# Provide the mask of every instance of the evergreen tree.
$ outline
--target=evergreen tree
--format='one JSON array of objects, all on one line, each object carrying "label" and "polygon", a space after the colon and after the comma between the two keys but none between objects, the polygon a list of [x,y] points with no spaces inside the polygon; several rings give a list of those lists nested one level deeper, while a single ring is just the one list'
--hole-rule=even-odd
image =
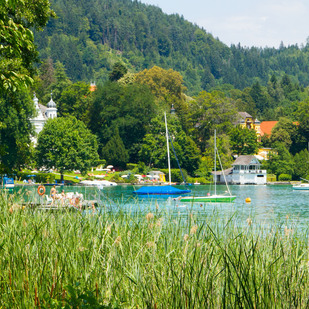
[{"label": "evergreen tree", "polygon": [[51,92],[52,90],[54,102],[55,101],[61,105],[61,97],[62,91],[72,83],[68,77],[67,78],[66,70],[63,64],[58,61],[57,61],[55,65],[55,82],[50,85],[49,88]]},{"label": "evergreen tree", "polygon": [[250,92],[250,94],[254,102],[255,102],[256,106],[260,113],[261,114],[265,113],[266,111],[269,107],[269,102],[267,97],[262,87],[259,82],[255,82],[252,86]]},{"label": "evergreen tree", "polygon": [[41,65],[39,71],[39,75],[37,78],[37,82],[35,88],[37,95],[42,98],[50,95],[50,86],[56,82],[55,71],[53,63],[53,61],[51,58],[47,58]]},{"label": "evergreen tree", "polygon": [[123,142],[121,138],[120,137],[118,128],[116,128],[116,129],[113,136],[112,137],[103,148],[102,151],[102,156],[106,161],[108,164],[112,164],[114,166],[118,168],[125,168],[126,164],[127,162],[128,164],[129,156],[128,151],[126,150]]},{"label": "evergreen tree", "polygon": [[121,62],[118,62],[114,64],[112,71],[109,75],[109,80],[112,81],[117,81],[121,78],[126,74],[128,70],[127,69]]},{"label": "evergreen tree", "polygon": [[294,175],[295,179],[303,178],[307,179],[307,178],[309,175],[309,153],[307,149],[305,149],[301,151],[294,156],[294,162],[295,166],[294,171]]}]

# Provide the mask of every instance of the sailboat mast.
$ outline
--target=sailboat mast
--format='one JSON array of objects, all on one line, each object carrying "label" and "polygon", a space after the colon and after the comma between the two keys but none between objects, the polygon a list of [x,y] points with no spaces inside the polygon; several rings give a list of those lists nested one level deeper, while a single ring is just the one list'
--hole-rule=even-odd
[{"label": "sailboat mast", "polygon": [[216,173],[216,151],[217,153],[216,144],[216,129],[214,132],[214,180],[215,196],[216,194],[216,176],[217,178]]},{"label": "sailboat mast", "polygon": [[168,163],[169,179],[169,184],[171,184],[171,174],[170,159],[169,144],[168,130],[167,125],[166,113],[164,113],[165,120],[166,136],[167,147]]}]

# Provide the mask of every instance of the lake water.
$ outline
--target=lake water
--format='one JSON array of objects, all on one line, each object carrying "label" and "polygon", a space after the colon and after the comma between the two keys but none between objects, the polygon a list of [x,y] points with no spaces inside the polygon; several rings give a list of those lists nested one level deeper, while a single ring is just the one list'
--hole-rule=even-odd
[{"label": "lake water", "polygon": [[[185,216],[190,212],[201,218],[208,215],[215,213],[218,218],[228,218],[232,216],[242,224],[250,217],[254,223],[265,226],[276,224],[286,225],[288,220],[289,225],[297,226],[303,229],[309,227],[309,190],[305,191],[293,190],[291,185],[276,185],[254,186],[247,185],[241,186],[235,185],[230,187],[232,194],[237,196],[234,203],[223,203],[219,204],[213,203],[202,204],[198,203],[181,203],[175,198],[161,196],[145,197],[132,196],[132,192],[139,187],[129,185],[120,185],[113,187],[106,187],[100,191],[93,187],[69,186],[62,187],[66,192],[79,192],[84,194],[84,198],[91,200],[95,199],[99,201],[101,209],[103,208],[116,211],[120,209],[127,211],[133,211],[140,209],[147,211],[154,211],[159,210],[171,212],[176,215],[181,215]],[[31,201],[39,201],[39,197],[37,193],[37,187],[27,186],[22,187],[15,187],[14,194],[17,198],[21,198]],[[213,192],[213,186],[207,185],[189,186],[192,191],[189,195],[207,195],[208,192]],[[217,185],[217,193],[222,194],[226,192],[226,187],[222,185]],[[244,202],[249,196],[251,203]],[[49,193],[51,187],[47,187],[46,193]],[[62,189],[61,187],[57,187],[59,194]]]},{"label": "lake water", "polygon": [[[143,198],[132,197],[132,191],[135,189],[131,186],[124,187],[120,186],[111,188],[107,188],[103,190],[104,194],[108,200],[112,201],[127,208],[134,208],[137,204],[140,207],[148,207],[150,211],[156,208],[165,208],[177,213],[185,213],[189,211],[201,216],[213,214],[215,211],[218,217],[224,218],[228,218],[236,214],[237,220],[245,222],[249,217],[255,222],[262,225],[285,224],[288,218],[290,225],[296,225],[303,228],[309,226],[309,190],[305,191],[293,190],[291,185],[264,185],[266,186],[246,185],[243,186],[235,185],[230,187],[232,195],[236,195],[235,203],[209,203],[205,204],[197,203],[181,203],[174,198],[160,197],[141,197]],[[209,192],[213,192],[213,187],[208,185],[200,185],[198,186],[190,186],[191,191],[190,195],[205,196]],[[224,194],[227,188],[223,185],[217,185],[217,194]],[[249,196],[251,203],[245,201]]]}]

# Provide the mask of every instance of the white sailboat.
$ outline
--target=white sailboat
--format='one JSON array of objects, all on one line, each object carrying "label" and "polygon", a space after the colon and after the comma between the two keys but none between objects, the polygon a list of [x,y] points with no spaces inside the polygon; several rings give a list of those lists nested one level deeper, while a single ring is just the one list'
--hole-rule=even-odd
[{"label": "white sailboat", "polygon": [[236,198],[237,197],[232,195],[228,186],[224,173],[223,174],[228,193],[228,195],[218,195],[217,192],[217,185],[216,187],[217,178],[216,171],[217,155],[220,162],[221,168],[222,170],[222,166],[219,154],[216,145],[216,131],[215,129],[214,136],[214,194],[212,195],[210,194],[206,196],[193,196],[181,197],[178,199],[182,202],[197,202],[204,203],[202,202],[221,203],[226,203],[233,202]]}]

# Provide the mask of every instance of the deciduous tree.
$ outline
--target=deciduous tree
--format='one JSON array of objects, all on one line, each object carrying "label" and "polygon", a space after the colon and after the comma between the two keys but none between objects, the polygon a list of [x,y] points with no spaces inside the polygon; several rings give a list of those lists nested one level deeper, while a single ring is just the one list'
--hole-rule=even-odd
[{"label": "deciduous tree", "polygon": [[119,130],[119,134],[126,148],[129,152],[130,158],[130,162],[137,163],[137,153],[139,149],[139,145],[146,134],[147,128],[151,119],[155,115],[156,107],[153,96],[147,86],[134,84],[124,86],[114,82],[108,82],[103,87],[99,87],[94,94],[94,100],[89,113],[89,126],[92,132],[96,134],[100,143],[100,151],[105,144],[110,140],[117,127]]},{"label": "deciduous tree", "polygon": [[281,174],[284,174],[293,175],[294,171],[294,162],[293,157],[289,152],[286,147],[282,144],[278,144],[276,150],[276,152],[271,153],[269,157],[269,160],[265,161],[262,168],[266,168],[268,173],[275,174],[278,176]]},{"label": "deciduous tree", "polygon": [[[33,114],[34,110],[33,101],[27,92],[21,92],[9,95],[3,93],[0,97],[0,172],[10,172],[14,169],[17,169],[22,167],[29,163],[31,159],[33,147],[31,145],[30,135],[33,131],[29,119]],[[19,102],[19,106],[15,107],[13,102],[17,101]]]},{"label": "deciduous tree", "polygon": [[259,144],[257,140],[256,130],[245,128],[239,127],[241,126],[237,126],[231,130],[230,135],[231,144],[233,152],[238,155],[252,155],[257,153],[258,151]]},{"label": "deciduous tree", "polygon": [[38,143],[36,149],[36,155],[38,167],[42,167],[47,169],[56,168],[61,174],[62,179],[65,171],[80,170],[83,175],[93,166],[95,166],[99,158],[97,153],[98,147],[95,135],[90,132],[82,121],[80,121],[73,117],[48,119],[38,138]]},{"label": "deciduous tree", "polygon": [[[139,155],[140,160],[151,166],[159,168],[167,168],[167,145],[164,120],[162,115],[151,120],[150,129],[143,140],[143,141]],[[192,139],[188,136],[185,133],[182,129],[178,119],[173,117],[168,120],[168,130],[181,168],[182,168],[192,175],[194,171],[198,168],[200,160],[200,151]],[[178,166],[171,144],[170,145],[170,150],[171,164],[173,168],[177,168]]]},{"label": "deciduous tree", "polygon": [[236,119],[237,111],[235,106],[234,101],[229,98],[225,97],[224,93],[218,91],[214,91],[210,93],[203,91],[192,101],[191,100],[189,108],[191,116],[190,118],[192,127],[194,127],[194,134],[196,143],[198,143],[202,151],[206,150],[205,149],[206,143],[213,135],[214,129],[216,129],[218,134],[226,133],[230,131]]},{"label": "deciduous tree", "polygon": [[29,0],[0,0],[0,86],[0,90],[14,92],[22,87],[31,85],[33,81],[32,78],[34,70],[32,65],[37,59],[37,53],[33,35],[32,28],[40,29],[45,26],[49,18],[55,14],[50,8],[50,4],[48,0],[39,0],[35,1]]},{"label": "deciduous tree", "polygon": [[92,98],[90,95],[89,84],[82,82],[77,82],[68,86],[63,90],[59,99],[57,102],[58,116],[73,116],[80,120],[84,121],[86,124],[88,121],[88,113]]},{"label": "deciduous tree", "polygon": [[178,72],[171,69],[166,70],[155,65],[152,69],[146,69],[141,72],[137,73],[135,81],[138,83],[143,84],[148,86],[157,99],[161,106],[162,110],[170,109],[173,104],[178,116],[181,120],[182,125],[185,130],[187,130],[187,104],[185,100],[184,92],[186,89],[183,84],[183,79],[182,75]]},{"label": "deciduous tree", "polygon": [[296,179],[303,178],[307,178],[309,175],[309,153],[307,149],[305,149],[301,151],[294,156],[294,176]]}]

